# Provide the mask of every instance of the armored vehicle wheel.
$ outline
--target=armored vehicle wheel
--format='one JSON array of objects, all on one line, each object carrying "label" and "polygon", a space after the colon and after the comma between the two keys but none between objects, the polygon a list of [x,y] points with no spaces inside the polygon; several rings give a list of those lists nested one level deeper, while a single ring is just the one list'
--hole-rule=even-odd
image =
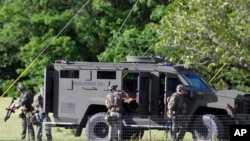
[{"label": "armored vehicle wheel", "polygon": [[93,141],[104,140],[108,140],[108,135],[109,129],[107,124],[104,118],[105,118],[106,113],[102,112],[103,113],[98,113],[92,116],[91,117],[88,121],[86,127],[86,133],[89,140]]},{"label": "armored vehicle wheel", "polygon": [[195,140],[219,140],[223,138],[221,133],[224,133],[222,122],[214,115],[206,114],[208,115],[203,115],[196,118],[192,126],[193,132],[193,136]]}]

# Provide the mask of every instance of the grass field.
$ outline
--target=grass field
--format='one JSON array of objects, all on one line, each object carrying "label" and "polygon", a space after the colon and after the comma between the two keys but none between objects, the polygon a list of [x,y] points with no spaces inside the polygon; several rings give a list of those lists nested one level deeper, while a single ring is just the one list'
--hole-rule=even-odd
[{"label": "grass field", "polygon": [[[11,98],[1,98],[0,101],[1,105],[0,106],[1,117],[0,115],[0,127],[1,125],[0,132],[0,141],[10,141],[14,140],[18,141],[20,140],[21,126],[21,122],[18,116],[20,112],[20,110],[16,110],[16,112],[14,113],[12,113],[11,117],[6,121],[8,122],[4,122],[4,118],[6,113],[6,107],[8,107],[11,101]],[[53,127],[52,130],[53,141],[83,141],[87,140],[84,130],[81,137],[75,137],[74,134],[74,130],[72,129],[68,129]],[[43,135],[43,139],[46,140],[46,137],[47,136]],[[53,121],[53,117],[51,114],[50,116],[52,119]],[[36,130],[36,128],[34,125],[34,129]],[[26,136],[26,140],[28,141],[28,139]],[[14,101],[17,102],[18,100]]]},{"label": "grass field", "polygon": [[[18,114],[21,112],[17,110],[15,113],[14,112],[11,116],[7,121],[8,122],[4,122],[4,118],[6,113],[6,109],[9,105],[11,101],[11,98],[0,98],[0,114],[1,112],[0,121],[0,141],[19,141],[20,139],[21,126],[21,122],[19,118],[18,119]],[[83,130],[81,137],[75,137],[74,134],[74,130],[72,129],[67,129],[55,127],[52,128],[52,132],[53,140],[56,141],[86,141],[88,140],[86,136],[85,130]],[[169,136],[166,137],[166,133],[164,131],[152,130],[150,131],[145,131],[144,135],[141,141],[164,141],[169,140]],[[185,141],[192,141],[191,136],[188,132],[185,137]],[[43,137],[44,141],[46,140],[46,136],[44,134]],[[49,115],[52,119],[53,121],[53,115]],[[34,125],[34,129],[36,130],[36,128]],[[14,101],[17,102],[18,100]],[[28,137],[27,139],[26,140],[28,141]]]}]

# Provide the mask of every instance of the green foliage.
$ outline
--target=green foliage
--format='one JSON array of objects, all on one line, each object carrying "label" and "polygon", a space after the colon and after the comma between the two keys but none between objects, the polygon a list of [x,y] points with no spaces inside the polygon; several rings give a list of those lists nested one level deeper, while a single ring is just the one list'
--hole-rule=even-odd
[{"label": "green foliage", "polygon": [[223,88],[222,80],[223,83],[232,84],[235,88],[240,88],[240,86],[248,85],[249,82],[243,78],[249,77],[250,66],[249,61],[249,34],[250,30],[249,25],[249,16],[247,7],[250,6],[250,1],[227,1],[223,0],[213,1],[205,1],[185,0],[183,1],[175,1],[168,6],[168,10],[164,17],[161,20],[159,24],[151,24],[151,27],[154,28],[158,36],[159,40],[153,47],[154,51],[158,54],[165,56],[167,60],[176,63],[183,63],[187,66],[193,65],[198,68],[203,75],[211,79],[216,72],[225,62],[229,61],[230,66],[223,70],[215,80],[211,83],[219,89]]},{"label": "green foliage", "polygon": [[135,28],[129,30],[127,30],[121,34],[118,38],[116,43],[112,46],[111,46],[104,52],[99,56],[99,60],[101,61],[118,62],[125,61],[125,57],[130,55],[134,55],[143,56],[148,50],[148,46],[150,46],[155,42],[155,38],[153,38],[154,33],[153,32],[149,30],[141,31]]},{"label": "green foliage", "polygon": [[[150,16],[154,8],[155,9],[160,4],[156,1],[152,1],[148,2],[145,6],[145,1],[139,1],[137,4],[135,0],[128,3],[121,9],[115,9],[115,13],[121,13],[118,20],[116,20],[118,24],[115,28],[113,26],[111,31],[112,35],[108,38],[110,42],[106,48],[106,50],[101,53],[98,57],[99,61],[106,62],[116,62],[125,61],[125,57],[129,55],[147,55],[153,53],[150,49],[150,45],[151,46],[156,42],[157,38],[155,38],[155,34],[153,30],[149,27],[147,25],[150,20],[151,22]],[[124,26],[123,28],[120,32],[119,29],[123,24]],[[125,17],[126,19],[128,15],[129,16],[127,20],[128,21],[125,21]],[[129,15],[130,10],[132,10],[131,15]],[[152,19],[156,21],[156,17],[152,17],[154,18]],[[123,9],[126,8],[128,9]],[[114,15],[113,13],[112,16]]]},{"label": "green foliage", "polygon": [[[0,55],[3,56],[1,62],[0,69],[2,73],[0,78],[1,86],[0,92],[6,90],[9,85],[25,71],[24,75],[18,81],[30,87],[30,91],[35,92],[43,83],[43,73],[44,67],[58,59],[86,61],[97,61],[100,55],[106,54],[101,61],[113,61],[117,62],[123,60],[126,55],[142,55],[146,52],[150,52],[148,48],[155,42],[154,34],[151,29],[147,29],[146,25],[150,19],[150,15],[153,9],[157,8],[159,2],[155,1],[147,1],[147,5],[144,1],[131,0],[129,1],[117,1],[117,2],[102,0],[82,1],[71,0],[69,1],[49,1],[51,0],[38,1],[34,0],[30,1],[11,1],[3,0],[0,9],[0,44]],[[133,10],[127,21],[124,21],[133,7]],[[154,16],[154,21],[160,19],[158,11],[158,17]],[[105,50],[110,45],[110,51]],[[15,91],[14,87],[10,92]],[[125,23],[123,28],[120,26]],[[86,7],[82,8],[83,4]],[[13,95],[9,93],[7,95]]]},{"label": "green foliage", "polygon": [[[248,8],[250,6],[250,2],[242,0],[236,2],[227,0],[209,1],[184,0],[180,1],[160,0],[140,0],[118,1],[95,0],[85,1],[70,0],[66,1],[55,1],[47,0],[39,1],[35,0],[27,1],[16,1],[2,0],[0,7],[0,53],[1,57],[0,64],[0,92],[4,92],[15,80],[19,75],[25,71],[24,76],[17,82],[22,82],[30,88],[30,91],[35,92],[43,83],[43,73],[44,67],[58,59],[86,61],[117,62],[124,61],[127,55],[146,55],[155,54],[164,57],[173,64],[184,63],[186,67],[195,66],[207,80],[211,79],[225,62],[229,60],[229,63],[211,83],[218,88],[222,88],[231,83],[235,88],[249,90],[244,86],[249,86],[249,82],[245,79],[250,77],[249,73],[250,69],[249,59],[249,40],[250,32]],[[15,95],[15,89],[10,89],[9,95]],[[26,69],[31,63],[35,63],[27,70]]]},{"label": "green foliage", "polygon": [[[88,38],[83,40],[87,33],[83,34],[81,30],[74,30],[79,23],[88,23],[88,20],[94,20],[90,17],[93,15],[88,15],[87,21],[77,20],[73,21],[62,33],[63,28],[74,15],[75,11],[79,9],[79,4],[83,5],[83,2],[79,3],[78,1],[71,1],[72,3],[57,1],[54,2],[50,1],[36,1],[24,2],[16,1],[14,2],[5,2],[5,5],[1,6],[0,17],[0,23],[5,23],[1,26],[0,35],[1,35],[0,42],[0,55],[3,56],[2,62],[0,68],[2,73],[1,74],[1,88],[7,89],[6,84],[12,84],[5,80],[8,79],[16,79],[22,72],[26,72],[21,80],[18,81],[31,87],[31,91],[34,91],[43,84],[43,71],[45,66],[53,62],[57,59],[76,60],[86,60],[90,59],[97,60],[94,56],[101,51],[96,47],[97,51],[91,53],[88,49],[92,49],[93,45],[89,47],[85,47],[90,43],[99,43],[96,41]],[[77,28],[88,29],[88,31],[92,32],[90,28],[84,25]],[[29,65],[37,58],[38,57],[32,66],[26,70]],[[56,36],[60,33],[60,36]]]}]

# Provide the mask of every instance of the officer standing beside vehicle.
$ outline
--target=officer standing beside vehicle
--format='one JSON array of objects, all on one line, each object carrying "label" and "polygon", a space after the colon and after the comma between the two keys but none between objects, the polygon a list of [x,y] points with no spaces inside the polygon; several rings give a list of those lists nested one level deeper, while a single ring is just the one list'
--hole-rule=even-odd
[{"label": "officer standing beside vehicle", "polygon": [[25,140],[26,135],[26,131],[28,127],[28,133],[29,139],[33,140],[31,141],[35,140],[35,135],[32,123],[31,124],[30,119],[32,115],[33,108],[32,106],[33,96],[26,91],[24,86],[22,84],[18,84],[17,87],[18,92],[20,93],[19,102],[20,103],[14,104],[11,106],[13,110],[17,109],[21,107],[23,107],[22,112],[19,117],[21,118],[22,124],[21,140]]},{"label": "officer standing beside vehicle", "polygon": [[[179,140],[179,139],[182,140],[184,136],[185,132],[186,122],[185,116],[186,112],[186,107],[187,107],[184,96],[185,90],[185,86],[181,84],[178,84],[176,88],[176,92],[172,94],[169,98],[168,103],[168,110],[167,114],[168,118],[172,121],[172,127],[170,132],[172,141]],[[177,137],[177,131],[179,129],[179,133]],[[182,128],[179,128],[180,126]]]},{"label": "officer standing beside vehicle", "polygon": [[[46,114],[43,110],[43,104],[44,98],[43,100],[44,94],[44,88],[42,88],[44,87],[40,88],[40,93],[39,93],[36,95],[34,97],[32,106],[34,107],[36,120],[38,122],[36,123],[37,129],[36,133],[37,135],[37,141],[42,141],[42,134],[43,122],[51,122],[50,117],[49,117],[47,112]],[[47,139],[47,141],[52,141],[51,127],[52,126],[46,123],[45,125],[44,123],[45,132]]]},{"label": "officer standing beside vehicle", "polygon": [[122,140],[122,120],[123,104],[123,99],[128,98],[129,98],[128,94],[124,91],[120,90],[118,92],[117,87],[117,85],[110,85],[109,87],[109,91],[110,91],[106,99],[105,104],[108,110],[109,118],[108,120],[109,124],[109,141],[119,140],[120,141]]}]

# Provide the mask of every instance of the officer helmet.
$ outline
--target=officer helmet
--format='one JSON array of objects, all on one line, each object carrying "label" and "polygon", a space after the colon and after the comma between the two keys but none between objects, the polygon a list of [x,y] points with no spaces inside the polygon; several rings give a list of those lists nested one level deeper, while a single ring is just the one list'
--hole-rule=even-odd
[{"label": "officer helmet", "polygon": [[177,84],[176,90],[185,90],[185,86],[181,84],[179,84],[178,86]]},{"label": "officer helmet", "polygon": [[115,85],[110,85],[109,88],[110,92],[112,90],[117,90],[115,89],[119,86]]},{"label": "officer helmet", "polygon": [[18,89],[23,90],[26,88],[21,84],[18,84],[17,87]]}]

